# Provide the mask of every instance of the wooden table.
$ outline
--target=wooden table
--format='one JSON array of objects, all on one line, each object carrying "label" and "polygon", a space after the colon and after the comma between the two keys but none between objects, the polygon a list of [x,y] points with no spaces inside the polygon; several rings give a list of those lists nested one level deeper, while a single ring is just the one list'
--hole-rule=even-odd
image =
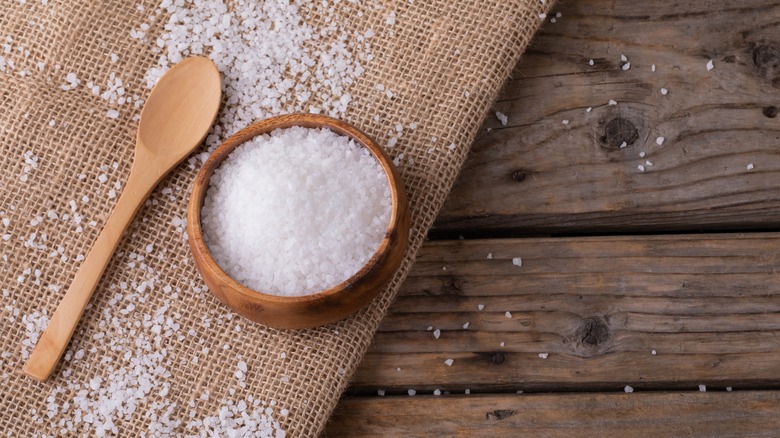
[{"label": "wooden table", "polygon": [[561,436],[780,435],[780,234],[780,131],[780,1],[694,1],[562,0],[555,10],[563,14],[538,34],[494,108],[509,117],[506,127],[489,117],[419,259],[327,429],[327,436]]}]

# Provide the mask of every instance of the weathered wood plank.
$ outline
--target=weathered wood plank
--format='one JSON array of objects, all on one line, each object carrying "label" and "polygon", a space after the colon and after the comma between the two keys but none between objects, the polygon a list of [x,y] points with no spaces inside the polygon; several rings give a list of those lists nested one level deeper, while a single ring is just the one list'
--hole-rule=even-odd
[{"label": "weathered wood plank", "polygon": [[[780,233],[751,234],[683,235],[442,241],[426,243],[400,294],[376,335],[375,342],[353,378],[351,393],[373,393],[378,389],[397,391],[438,389],[487,391],[498,390],[616,390],[628,384],[640,388],[695,388],[700,384],[741,387],[780,387],[780,254]],[[522,260],[521,268],[512,263],[517,256]],[[437,340],[433,329],[441,330]],[[450,367],[444,361],[454,359]]]},{"label": "weathered wood plank", "polygon": [[710,392],[607,394],[535,394],[509,395],[361,397],[342,399],[326,429],[325,437],[427,436],[469,437],[480,436],[542,436],[547,437],[596,436],[602,437],[715,436],[776,436],[780,426],[780,391]]},{"label": "weathered wood plank", "polygon": [[[556,9],[563,13],[556,23],[547,23],[524,56],[495,107],[510,119],[506,127],[490,117],[470,156],[434,228],[435,233],[459,232],[467,236],[487,235],[498,230],[538,233],[756,228],[776,228],[780,198],[776,189],[780,184],[780,42],[780,1],[752,0],[738,1],[661,1],[645,3],[605,0],[584,1],[561,0]],[[621,53],[627,56],[631,69],[622,71]],[[705,65],[712,58],[715,67],[709,72]]]}]

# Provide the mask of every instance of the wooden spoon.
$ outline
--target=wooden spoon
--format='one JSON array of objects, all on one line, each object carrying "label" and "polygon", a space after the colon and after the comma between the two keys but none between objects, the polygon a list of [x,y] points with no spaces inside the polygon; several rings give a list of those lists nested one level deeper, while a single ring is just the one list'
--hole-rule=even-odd
[{"label": "wooden spoon", "polygon": [[221,100],[221,80],[217,68],[209,59],[202,57],[192,57],[182,61],[169,70],[154,87],[142,111],[138,129],[134,161],[124,190],[107,222],[80,268],[23,369],[28,376],[43,381],[49,377],[63,353],[86,306],[125,229],[158,182],[199,145],[214,122]]}]

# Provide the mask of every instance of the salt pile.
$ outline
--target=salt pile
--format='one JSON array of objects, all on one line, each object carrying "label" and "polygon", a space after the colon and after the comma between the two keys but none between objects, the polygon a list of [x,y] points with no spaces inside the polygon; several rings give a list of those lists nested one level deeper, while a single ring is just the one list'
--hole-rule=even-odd
[{"label": "salt pile", "polygon": [[293,127],[254,138],[235,149],[212,176],[201,213],[205,241],[218,264],[230,276],[253,290],[284,296],[301,296],[328,289],[348,279],[367,263],[377,249],[388,227],[391,209],[391,197],[387,179],[379,164],[367,150],[350,139],[328,130]]},{"label": "salt pile", "polygon": [[[206,55],[215,63],[223,78],[223,105],[217,120],[205,142],[211,152],[223,139],[254,121],[275,115],[298,112],[322,113],[342,119],[352,98],[348,89],[365,70],[361,63],[373,60],[369,43],[374,34],[372,29],[359,33],[349,27],[348,19],[326,2],[256,2],[241,0],[226,2],[219,0],[163,0],[159,7],[171,17],[165,25],[165,33],[156,40],[156,48],[159,52],[158,65],[147,72],[146,78],[149,88],[173,65],[190,56]],[[328,16],[329,27],[317,28],[307,23],[312,16]],[[194,168],[194,159],[189,162]]]}]

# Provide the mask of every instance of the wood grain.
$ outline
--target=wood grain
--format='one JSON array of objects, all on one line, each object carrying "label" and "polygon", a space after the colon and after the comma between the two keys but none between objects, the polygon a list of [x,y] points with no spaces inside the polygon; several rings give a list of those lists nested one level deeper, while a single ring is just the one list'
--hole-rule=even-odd
[{"label": "wood grain", "polygon": [[555,437],[587,436],[610,437],[706,436],[711,437],[775,436],[780,428],[780,392],[707,392],[607,394],[533,394],[511,395],[431,396],[359,397],[342,400],[326,429],[325,437],[361,437],[396,436],[411,437],[434,436],[461,437],[488,436],[532,436]]},{"label": "wood grain", "polygon": [[[518,233],[563,233],[756,228],[775,229],[780,201],[776,188],[780,183],[780,57],[780,2],[761,0],[723,2],[704,0],[685,2],[666,0],[641,5],[634,2],[606,0],[583,1],[561,0],[555,10],[563,13],[556,23],[547,23],[534,39],[494,108],[509,116],[506,128],[490,115],[434,228],[441,235],[487,236],[503,230]],[[622,70],[621,53],[629,59],[630,70]],[[707,71],[707,61],[714,61],[714,69]],[[655,142],[658,136],[666,138],[661,146]]]},{"label": "wood grain", "polygon": [[[472,389],[478,391],[618,390],[629,384],[640,389],[697,388],[699,384],[757,388],[779,387],[780,377],[780,255],[780,233],[757,234],[686,235],[437,241],[426,244],[353,380],[351,393],[366,394],[382,389],[392,392]],[[511,262],[516,256],[522,258],[522,268]],[[429,328],[441,330],[439,340]],[[446,358],[455,360],[452,366],[445,365]],[[539,353],[549,353],[547,359],[540,358]]]}]

